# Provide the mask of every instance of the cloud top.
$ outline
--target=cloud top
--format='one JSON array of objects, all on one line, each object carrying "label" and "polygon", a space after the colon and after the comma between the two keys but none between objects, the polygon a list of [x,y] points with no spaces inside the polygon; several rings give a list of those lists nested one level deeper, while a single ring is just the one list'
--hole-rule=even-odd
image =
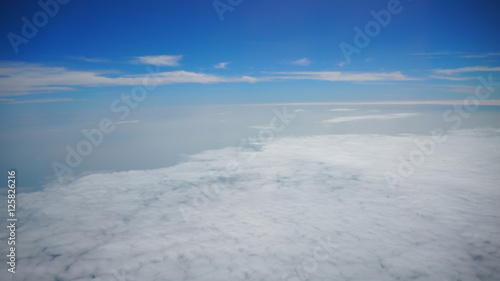
[{"label": "cloud top", "polygon": [[[498,184],[500,180],[497,162],[500,156],[500,131],[486,128],[487,134],[466,130],[449,133],[447,142],[419,168],[416,174],[400,184],[396,190],[389,188],[383,175],[387,171],[397,172],[398,156],[405,155],[415,149],[414,139],[428,136],[338,135],[279,138],[243,151],[232,148],[208,151],[192,156],[189,161],[164,169],[88,175],[67,184],[54,183],[37,193],[21,194],[19,216],[24,219],[18,230],[18,262],[26,269],[15,273],[19,279],[35,280],[280,280],[306,274],[310,280],[325,280],[349,278],[353,280],[407,280],[431,276],[438,280],[472,280],[480,275],[498,278],[500,274],[496,268],[500,258],[495,250],[500,247],[498,222],[500,214]],[[179,207],[191,210],[188,222],[184,220]],[[238,168],[227,171],[228,163],[239,163]],[[0,277],[7,278],[7,270],[1,270]],[[0,232],[4,241],[6,232]],[[314,268],[307,266],[316,261]]]}]

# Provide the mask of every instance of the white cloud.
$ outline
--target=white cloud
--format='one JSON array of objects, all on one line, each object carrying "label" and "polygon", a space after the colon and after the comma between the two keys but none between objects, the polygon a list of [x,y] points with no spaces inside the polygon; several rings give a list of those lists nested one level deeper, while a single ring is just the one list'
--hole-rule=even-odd
[{"label": "white cloud", "polygon": [[[38,103],[44,103],[63,102],[78,101],[82,101],[85,99],[80,99],[64,98],[60,98],[58,99],[44,99],[24,100],[6,99],[4,100],[9,101],[5,103],[12,104],[19,104]],[[0,99],[1,102],[3,100],[1,99]]]},{"label": "white cloud", "polygon": [[500,53],[483,53],[485,54],[468,55],[459,56],[462,58],[484,58],[496,56],[500,56]]},{"label": "white cloud", "polygon": [[337,112],[342,112],[355,111],[359,109],[347,108],[334,108],[336,109],[331,109],[328,111]]},{"label": "white cloud", "polygon": [[455,81],[462,81],[475,79],[475,77],[457,77],[441,76],[430,76],[430,78],[439,79]]},{"label": "white cloud", "polygon": [[450,75],[455,73],[472,72],[487,72],[500,71],[500,67],[492,67],[480,66],[477,66],[473,67],[465,67],[453,69],[434,69],[433,71],[436,73]]},{"label": "white cloud", "polygon": [[[372,101],[346,102],[321,102],[299,103],[278,103],[256,104],[245,104],[245,106],[275,105],[284,106],[302,106],[321,105],[344,106],[375,105],[451,105],[463,103],[463,100],[413,100],[398,100],[396,101],[380,101],[376,102]],[[500,105],[500,100],[496,99],[478,100],[478,105]],[[453,85],[453,87],[458,86],[460,87],[462,85]],[[452,85],[441,85],[444,86],[449,87]]]},{"label": "white cloud", "polygon": [[272,75],[263,77],[239,76],[221,76],[212,74],[192,72],[183,70],[153,73],[146,73],[117,76],[114,72],[113,74],[102,72],[69,70],[63,67],[47,67],[42,65],[16,62],[17,63],[0,63],[0,97],[4,97],[46,93],[50,92],[75,90],[79,87],[126,86],[144,85],[145,81],[150,84],[163,85],[177,83],[213,83],[244,82],[251,83],[278,80],[299,80],[304,79],[334,81],[360,82],[371,81],[396,81],[419,80],[407,76],[399,72],[386,73],[368,72],[364,73],[358,72],[271,72]]},{"label": "white cloud", "polygon": [[342,67],[346,65],[346,62],[341,62],[337,65],[340,67]]},{"label": "white cloud", "polygon": [[130,120],[126,121],[122,121],[116,122],[113,124],[129,124],[138,123],[141,121],[137,120]]},{"label": "white cloud", "polygon": [[83,56],[79,56],[75,57],[71,56],[71,58],[78,60],[79,60],[92,63],[105,63],[110,62],[110,60],[101,58],[88,58]]},{"label": "white cloud", "polygon": [[500,53],[490,52],[491,53],[475,54],[468,54],[465,52],[452,52],[446,51],[444,52],[429,52],[413,53],[410,55],[421,56],[425,56],[430,58],[435,57],[448,56],[452,56],[460,58],[486,58],[491,57],[500,56]]},{"label": "white cloud", "polygon": [[214,65],[214,68],[219,69],[227,69],[227,65],[231,64],[229,63],[231,62],[221,62],[218,64]]},{"label": "white cloud", "polygon": [[421,80],[417,78],[412,78],[405,75],[398,71],[389,73],[369,72],[351,72],[329,71],[309,72],[303,71],[305,72],[271,72],[269,73],[276,75],[269,78],[274,79],[291,79],[298,80],[302,79],[313,80],[338,81],[362,82],[367,81],[398,81]]},{"label": "white cloud", "polygon": [[322,121],[323,124],[330,124],[347,122],[365,120],[383,120],[394,119],[411,117],[419,115],[420,114],[414,113],[397,113],[393,114],[373,115],[351,116],[339,117],[327,120]]},{"label": "white cloud", "polygon": [[308,58],[304,57],[305,58],[302,58],[292,62],[291,64],[295,65],[304,66],[308,66],[312,63],[311,62]]},{"label": "white cloud", "polygon": [[183,56],[181,55],[162,55],[158,56],[145,56],[137,57],[139,63],[160,66],[177,66],[179,65],[179,61],[181,60]]},{"label": "white cloud", "polygon": [[419,56],[425,56],[430,57],[437,56],[441,56],[456,55],[463,54],[463,52],[455,52],[445,51],[441,52],[439,51],[437,52],[427,52],[413,53],[410,55]]},{"label": "white cloud", "polygon": [[[500,276],[497,267],[498,262],[500,205],[498,161],[500,157],[500,131],[489,129],[486,134],[469,131],[450,132],[447,142],[437,147],[435,153],[395,190],[389,188],[383,175],[387,171],[397,173],[399,156],[408,157],[411,151],[418,150],[414,139],[429,139],[429,136],[341,135],[280,138],[266,143],[255,154],[254,160],[249,162],[246,154],[230,148],[202,152],[188,161],[165,169],[88,175],[67,184],[52,183],[41,192],[20,194],[18,216],[23,220],[17,231],[18,242],[16,259],[20,267],[15,278],[21,280],[280,280],[296,268],[311,280],[421,280],[432,278],[436,280],[475,280],[482,276],[497,280]],[[199,209],[187,223],[179,213],[179,206],[191,206]],[[241,164],[226,183],[226,166],[232,160]],[[7,241],[7,231],[1,231],[0,240]],[[4,269],[0,275],[8,280],[8,272]],[[211,195],[211,199],[202,196],[203,192]]]},{"label": "white cloud", "polygon": [[74,90],[79,87],[120,86],[128,86],[143,85],[145,82],[153,84],[161,85],[177,83],[211,83],[234,82],[256,82],[257,78],[247,76],[235,77],[226,77],[203,73],[199,73],[184,71],[176,71],[118,76],[119,77],[110,77],[103,73],[87,71],[78,71],[68,70],[62,67],[46,67],[34,64],[20,63],[13,63],[0,65],[0,97],[14,96],[61,91],[69,91]]}]

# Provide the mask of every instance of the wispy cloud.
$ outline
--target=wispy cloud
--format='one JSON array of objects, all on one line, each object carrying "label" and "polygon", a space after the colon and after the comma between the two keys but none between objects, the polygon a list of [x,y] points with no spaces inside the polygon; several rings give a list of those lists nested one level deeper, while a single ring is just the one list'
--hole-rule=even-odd
[{"label": "wispy cloud", "polygon": [[500,56],[500,53],[485,53],[483,54],[469,55],[465,55],[459,56],[462,58],[485,58],[489,57]]},{"label": "wispy cloud", "polygon": [[193,72],[181,70],[177,71],[161,72],[151,74],[147,73],[117,76],[109,76],[109,73],[89,71],[81,71],[69,70],[63,67],[47,67],[42,65],[19,62],[15,63],[0,63],[0,97],[19,96],[33,94],[40,94],[61,91],[71,91],[76,90],[80,87],[125,86],[143,85],[147,81],[156,85],[163,85],[177,83],[200,83],[204,84],[213,83],[244,82],[250,83],[280,80],[313,80],[359,82],[380,81],[398,81],[419,80],[421,79],[409,77],[398,71],[389,73],[369,72],[341,72],[337,71],[309,72],[271,72],[266,76],[262,77],[240,76],[223,76],[205,73]]},{"label": "wispy cloud", "polygon": [[395,114],[373,115],[354,116],[340,117],[322,121],[322,123],[326,125],[330,124],[347,122],[365,120],[384,120],[401,118],[405,118],[420,115],[416,113],[397,113]]},{"label": "wispy cloud", "polygon": [[437,79],[441,79],[455,81],[462,81],[476,79],[473,77],[457,77],[441,76],[428,76],[431,78]]},{"label": "wispy cloud", "polygon": [[214,68],[219,69],[227,69],[227,66],[231,63],[229,62],[221,62],[219,63],[215,65],[214,64]]},{"label": "wispy cloud", "polygon": [[63,102],[78,101],[82,101],[82,99],[62,98],[58,99],[42,99],[28,100],[24,100],[4,99],[0,99],[0,103],[3,100],[7,100],[6,104],[20,104],[39,103],[44,103]]},{"label": "wispy cloud", "polygon": [[291,64],[295,65],[304,66],[308,66],[312,63],[311,62],[308,58],[304,57],[304,58],[299,59],[295,61],[291,62]]},{"label": "wispy cloud", "polygon": [[144,64],[160,66],[177,66],[179,65],[179,61],[181,60],[183,56],[181,55],[161,55],[157,56],[145,56],[137,57],[137,62]]},{"label": "wispy cloud", "polygon": [[270,72],[270,74],[276,75],[269,78],[276,79],[284,79],[307,80],[341,81],[359,82],[370,81],[397,81],[420,80],[419,78],[412,78],[405,75],[398,71],[389,73],[369,72],[351,72],[329,71],[323,71],[319,72]]},{"label": "wispy cloud", "polygon": [[425,52],[413,53],[410,55],[419,56],[425,56],[429,57],[442,56],[453,55],[457,55],[464,54],[463,52],[459,52],[441,51],[438,51],[434,52]]},{"label": "wispy cloud", "polygon": [[10,64],[0,64],[0,97],[16,96],[32,94],[38,94],[64,90],[69,91],[74,90],[78,87],[121,86],[128,86],[143,85],[145,80],[159,85],[178,83],[205,83],[238,82],[257,82],[259,79],[249,76],[231,77],[227,77],[203,73],[199,73],[186,71],[182,71],[161,72],[152,74],[140,74],[128,75],[117,77],[108,77],[103,73],[88,71],[78,71],[68,70],[62,67],[46,67],[34,64],[20,63],[12,63]]},{"label": "wispy cloud", "polygon": [[500,67],[493,67],[479,66],[476,66],[472,67],[466,67],[451,69],[434,69],[433,71],[436,73],[450,75],[455,73],[474,72],[487,72],[500,71]]},{"label": "wispy cloud", "polygon": [[122,121],[116,122],[113,124],[129,124],[138,123],[141,121],[137,120],[130,120],[126,121]]},{"label": "wispy cloud", "polygon": [[347,108],[334,108],[336,109],[331,109],[328,111],[335,112],[344,112],[355,111],[359,109]]},{"label": "wispy cloud", "polygon": [[342,67],[346,65],[346,62],[341,62],[337,65],[340,67]]},{"label": "wispy cloud", "polygon": [[453,52],[445,51],[441,52],[437,51],[439,52],[427,52],[413,53],[410,55],[419,56],[423,56],[431,58],[432,57],[436,57],[451,56],[459,58],[486,58],[491,57],[500,56],[500,53],[496,52],[485,53],[481,54],[475,54],[464,52]]},{"label": "wispy cloud", "polygon": [[[463,93],[473,95],[477,94],[476,93],[477,88],[476,86],[466,85],[437,85],[440,87],[444,87],[447,91],[452,92]],[[481,88],[483,89],[480,89],[480,93],[485,93],[489,90],[485,88]],[[492,86],[494,87],[490,87],[496,91],[500,89],[500,87],[496,86]],[[487,104],[479,102],[481,103],[479,104]]]},{"label": "wispy cloud", "polygon": [[105,63],[110,62],[110,60],[101,58],[89,58],[82,56],[70,56],[70,58],[86,62],[95,63]]}]

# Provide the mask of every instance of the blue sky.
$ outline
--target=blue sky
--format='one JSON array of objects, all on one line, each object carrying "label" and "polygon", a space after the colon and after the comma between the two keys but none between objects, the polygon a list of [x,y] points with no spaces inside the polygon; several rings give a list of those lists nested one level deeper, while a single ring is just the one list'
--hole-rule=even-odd
[{"label": "blue sky", "polygon": [[[5,114],[21,110],[45,110],[49,112],[64,112],[68,110],[104,110],[115,98],[141,84],[142,78],[148,75],[148,66],[162,77],[143,105],[236,104],[282,102],[374,101],[385,100],[436,100],[459,99],[473,91],[477,76],[491,74],[496,82],[500,72],[499,3],[494,1],[327,1],[140,1],[73,1],[61,4],[52,0],[40,3],[56,3],[58,10],[44,20],[42,7],[35,1],[5,1],[1,2],[0,87],[0,107]],[[349,56],[349,64],[340,46],[342,42],[355,47],[356,26],[365,31],[366,25],[375,20],[372,13],[387,10],[392,4],[398,12],[370,39],[368,44]],[[43,21],[35,35],[13,47],[12,36],[23,36],[24,17],[31,23]],[[237,4],[220,16],[214,6]]]}]

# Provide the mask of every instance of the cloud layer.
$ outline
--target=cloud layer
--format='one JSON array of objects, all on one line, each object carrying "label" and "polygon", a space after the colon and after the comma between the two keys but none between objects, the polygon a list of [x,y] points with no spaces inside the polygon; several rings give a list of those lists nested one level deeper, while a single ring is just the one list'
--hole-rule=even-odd
[{"label": "cloud layer", "polygon": [[[39,192],[20,195],[18,216],[23,219],[18,231],[18,251],[19,271],[15,280],[284,280],[346,280],[497,280],[500,276],[499,202],[500,198],[498,160],[500,156],[500,131],[488,129],[479,131],[465,130],[450,133],[448,137],[413,175],[393,189],[388,186],[383,175],[387,171],[396,173],[400,155],[405,157],[416,148],[414,141],[429,136],[339,135],[281,138],[239,151],[233,148],[208,151],[192,156],[189,161],[164,169],[88,175],[67,184],[53,184]],[[4,268],[0,273],[1,280],[13,280]],[[189,210],[189,221],[185,221],[179,207]]]}]

